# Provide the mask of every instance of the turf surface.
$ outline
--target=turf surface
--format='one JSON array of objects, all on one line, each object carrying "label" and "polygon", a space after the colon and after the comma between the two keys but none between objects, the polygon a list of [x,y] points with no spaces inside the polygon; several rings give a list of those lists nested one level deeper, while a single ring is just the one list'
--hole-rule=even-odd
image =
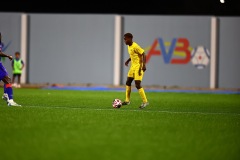
[{"label": "turf surface", "polygon": [[0,105],[0,160],[41,160],[45,159],[68,160],[152,160],[162,159],[163,160],[177,159],[192,160],[206,160],[210,159],[227,160],[240,160],[240,94],[219,94],[146,92],[150,105],[141,111],[138,107],[141,102],[140,95],[136,92],[132,92],[131,99],[131,105],[122,107],[119,109],[114,109],[111,104],[114,98],[119,98],[124,100],[125,93],[121,91],[81,91],[59,90],[35,89],[14,89],[14,98],[16,102],[22,105],[22,107],[8,107],[2,99]]}]

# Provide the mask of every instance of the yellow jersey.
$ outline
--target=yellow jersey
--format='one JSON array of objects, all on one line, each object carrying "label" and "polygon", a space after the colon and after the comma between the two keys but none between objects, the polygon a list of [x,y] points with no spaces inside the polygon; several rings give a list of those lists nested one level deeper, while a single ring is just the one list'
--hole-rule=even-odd
[{"label": "yellow jersey", "polygon": [[135,42],[134,41],[130,47],[128,44],[128,52],[130,56],[131,60],[131,68],[139,68],[142,63],[142,57],[141,59],[143,52],[144,54],[144,49],[143,49]]}]

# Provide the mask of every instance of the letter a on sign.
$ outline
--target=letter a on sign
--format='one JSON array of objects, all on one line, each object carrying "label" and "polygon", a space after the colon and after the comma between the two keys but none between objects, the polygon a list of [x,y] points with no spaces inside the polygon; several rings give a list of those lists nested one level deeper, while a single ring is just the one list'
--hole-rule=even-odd
[{"label": "letter a on sign", "polygon": [[173,39],[169,47],[168,52],[164,44],[164,42],[162,38],[159,38],[160,49],[161,49],[164,62],[167,64],[170,63],[172,56],[173,55],[177,40],[176,38]]},{"label": "letter a on sign", "polygon": [[158,44],[158,40],[156,39],[155,39],[153,44],[150,49],[147,55],[146,56],[146,63],[148,63],[149,59],[150,61],[151,56],[155,55],[156,56],[160,56],[161,54],[160,50],[156,50],[156,48]]}]

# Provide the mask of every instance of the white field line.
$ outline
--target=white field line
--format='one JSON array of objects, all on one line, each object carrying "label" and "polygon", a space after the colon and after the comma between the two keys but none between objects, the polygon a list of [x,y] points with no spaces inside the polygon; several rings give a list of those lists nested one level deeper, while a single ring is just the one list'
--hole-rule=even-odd
[{"label": "white field line", "polygon": [[152,112],[150,113],[155,112],[162,113],[179,114],[194,114],[211,115],[235,115],[240,116],[240,113],[230,113],[224,112],[226,113],[222,112],[194,112],[180,111],[176,111],[160,110],[156,111],[156,110],[137,109],[126,110],[110,108],[108,109],[93,108],[89,108],[73,107],[60,107],[54,106],[56,107],[42,106],[27,106],[25,107],[29,107],[34,108],[34,107],[45,108],[50,108],[63,109],[67,109],[84,110],[90,110],[107,111],[114,111],[116,110],[124,112]]}]

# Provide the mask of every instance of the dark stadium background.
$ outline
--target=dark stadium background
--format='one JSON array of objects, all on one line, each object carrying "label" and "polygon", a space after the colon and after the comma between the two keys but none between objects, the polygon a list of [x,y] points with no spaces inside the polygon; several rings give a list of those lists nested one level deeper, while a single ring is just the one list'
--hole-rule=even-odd
[{"label": "dark stadium background", "polygon": [[140,14],[147,15],[145,14],[160,15],[205,15],[228,16],[240,16],[239,2],[236,0],[225,0],[224,4],[220,3],[220,0],[142,0],[138,1],[134,0],[96,0],[92,1],[88,0],[86,1],[80,0],[58,0],[35,0],[37,1],[29,0],[1,0],[0,5],[0,12],[15,12],[38,13],[86,13],[121,14]]}]

